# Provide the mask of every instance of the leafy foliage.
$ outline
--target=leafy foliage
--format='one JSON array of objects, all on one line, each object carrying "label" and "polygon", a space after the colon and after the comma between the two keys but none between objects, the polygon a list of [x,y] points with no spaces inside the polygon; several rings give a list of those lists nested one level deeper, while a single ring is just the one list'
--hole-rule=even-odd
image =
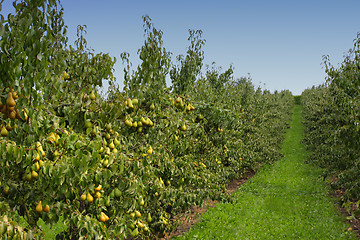
[{"label": "leafy foliage", "polygon": [[335,188],[343,188],[345,194],[342,201],[360,198],[359,172],[360,170],[360,154],[359,150],[360,142],[360,84],[360,33],[354,41],[354,47],[350,50],[340,67],[336,70],[329,62],[328,57],[323,58],[328,76],[326,85],[324,85],[304,91],[302,95],[302,101],[304,105],[304,112],[307,135],[306,140],[309,147],[312,151],[311,160],[329,169],[328,174],[336,174],[338,178],[333,184]]},{"label": "leafy foliage", "polygon": [[[170,53],[163,48],[162,33],[153,26],[149,17],[144,17],[145,42],[138,53],[142,61],[135,71],[131,70],[128,54],[124,53],[121,57],[125,64],[125,87],[123,92],[117,89],[113,75],[113,67],[116,59],[104,53],[95,54],[86,44],[86,26],[78,26],[78,38],[74,46],[67,45],[66,28],[62,20],[63,10],[59,2],[54,0],[23,1],[13,2],[17,12],[2,21],[3,30],[0,41],[1,100],[0,129],[0,177],[1,189],[0,202],[8,207],[0,215],[15,219],[19,216],[27,222],[25,231],[29,238],[43,237],[38,223],[43,226],[58,226],[62,215],[68,229],[56,237],[67,239],[123,239],[127,237],[154,238],[163,236],[175,226],[173,222],[174,216],[193,205],[201,205],[205,199],[230,200],[224,189],[230,180],[239,176],[248,169],[257,169],[263,162],[273,162],[281,156],[278,145],[282,139],[293,103],[293,98],[289,90],[274,94],[254,88],[249,77],[234,81],[231,68],[221,74],[219,68],[213,68],[203,77],[199,76],[202,63],[202,40],[200,31],[190,31],[190,45],[186,59],[177,66],[171,64]],[[99,89],[105,80],[110,82],[111,87],[106,98],[99,95]],[[174,93],[166,85],[166,78],[171,71],[174,83]],[[7,228],[2,235],[21,234]]]}]

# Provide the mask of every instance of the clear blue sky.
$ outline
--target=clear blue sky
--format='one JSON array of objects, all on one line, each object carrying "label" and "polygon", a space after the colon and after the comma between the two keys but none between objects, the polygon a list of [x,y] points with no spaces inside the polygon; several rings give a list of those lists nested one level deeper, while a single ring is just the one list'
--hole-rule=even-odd
[{"label": "clear blue sky", "polygon": [[[323,55],[329,55],[332,63],[336,66],[342,61],[344,53],[353,46],[353,40],[360,31],[360,0],[235,0],[208,1],[198,0],[184,0],[180,1],[164,0],[103,0],[62,0],[65,22],[68,27],[68,36],[71,44],[75,41],[77,25],[87,24],[87,44],[98,52],[105,52],[119,59],[114,69],[118,84],[122,87],[122,74],[123,66],[119,57],[120,53],[125,51],[130,53],[134,68],[139,62],[136,52],[142,45],[144,41],[142,23],[142,15],[149,15],[157,29],[161,29],[164,33],[164,44],[167,50],[173,53],[172,58],[175,62],[175,56],[186,52],[188,44],[188,29],[202,29],[206,40],[205,51],[205,65],[214,62],[225,69],[232,64],[235,68],[234,77],[238,78],[250,74],[255,85],[263,87],[272,91],[277,90],[289,89],[294,94],[300,94],[304,89],[323,83],[326,75],[321,65]],[[2,14],[6,16],[11,8],[11,0],[4,0]]]}]

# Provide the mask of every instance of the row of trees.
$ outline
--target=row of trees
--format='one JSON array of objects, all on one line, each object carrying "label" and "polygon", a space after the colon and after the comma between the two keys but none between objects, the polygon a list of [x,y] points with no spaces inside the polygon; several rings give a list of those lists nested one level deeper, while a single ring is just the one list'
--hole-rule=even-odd
[{"label": "row of trees", "polygon": [[360,33],[354,41],[354,47],[350,49],[340,67],[336,68],[331,65],[327,57],[323,58],[326,69],[327,79],[326,84],[303,91],[302,100],[304,107],[304,113],[306,129],[306,142],[311,150],[310,161],[314,162],[327,169],[327,176],[336,176],[336,180],[332,183],[335,188],[345,192],[342,201],[352,201],[360,199],[360,135]]},{"label": "row of trees", "polygon": [[[0,141],[0,233],[3,238],[15,236],[25,239],[108,239],[140,238],[147,239],[162,237],[176,226],[175,216],[193,205],[201,205],[205,199],[230,200],[225,190],[228,183],[248,170],[256,170],[262,163],[275,161],[280,157],[279,146],[289,118],[294,99],[289,91],[271,93],[254,87],[249,78],[233,79],[231,67],[224,72],[214,66],[201,74],[204,54],[202,48],[205,42],[200,31],[189,31],[189,48],[184,56],[179,56],[176,64],[172,63],[169,53],[163,47],[162,32],[154,27],[149,17],[144,17],[145,42],[139,51],[141,63],[135,70],[131,70],[128,53],[121,54],[121,58],[125,65],[124,91],[119,90],[113,77],[115,59],[104,53],[97,54],[87,47],[84,27],[78,26],[78,38],[74,46],[68,45],[61,4],[55,0],[25,0],[13,2],[17,12],[6,19],[1,15],[0,58],[0,111],[1,136]],[[105,80],[111,82],[107,97],[100,97],[99,90]],[[173,86],[168,87],[165,80],[169,75]]]}]

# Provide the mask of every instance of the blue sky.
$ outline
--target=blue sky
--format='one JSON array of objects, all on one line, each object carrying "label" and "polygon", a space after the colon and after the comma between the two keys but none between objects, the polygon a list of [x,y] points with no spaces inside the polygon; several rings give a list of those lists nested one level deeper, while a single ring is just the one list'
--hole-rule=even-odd
[{"label": "blue sky", "polygon": [[[294,94],[300,94],[305,89],[324,82],[326,76],[321,64],[323,55],[329,55],[332,63],[336,67],[342,61],[344,53],[353,46],[353,40],[360,31],[360,0],[354,0],[270,0],[239,0],[205,1],[185,0],[181,1],[143,0],[62,0],[65,22],[68,27],[68,35],[71,45],[76,38],[76,29],[77,25],[87,24],[87,44],[97,52],[105,52],[119,59],[114,69],[118,84],[122,87],[122,74],[123,66],[119,57],[121,52],[129,52],[134,67],[140,64],[136,52],[144,42],[142,23],[142,15],[149,15],[157,29],[162,30],[164,34],[163,38],[165,48],[173,54],[172,58],[175,62],[176,55],[185,53],[188,45],[188,29],[201,29],[206,42],[204,49],[205,53],[205,65],[213,62],[227,70],[231,63],[235,67],[234,74],[235,79],[250,74],[254,84],[273,91],[287,89]],[[6,0],[1,13],[6,16],[10,10],[12,1]]]}]

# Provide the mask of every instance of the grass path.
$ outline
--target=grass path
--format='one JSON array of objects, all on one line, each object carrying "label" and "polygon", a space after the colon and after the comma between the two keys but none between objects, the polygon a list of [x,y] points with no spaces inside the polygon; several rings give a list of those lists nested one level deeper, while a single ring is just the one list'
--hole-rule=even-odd
[{"label": "grass path", "polygon": [[257,239],[263,240],[280,239],[357,239],[353,233],[345,230],[350,226],[345,223],[344,218],[336,209],[333,203],[335,201],[329,197],[327,186],[319,176],[322,170],[303,163],[306,157],[306,148],[301,142],[303,135],[303,130],[300,106],[295,106],[291,126],[287,132],[282,145],[283,159],[270,166],[265,166],[249,181],[245,184],[234,194],[235,202],[215,205],[216,207],[208,210],[202,217],[200,222],[193,227],[185,236],[175,237],[174,239]]}]

